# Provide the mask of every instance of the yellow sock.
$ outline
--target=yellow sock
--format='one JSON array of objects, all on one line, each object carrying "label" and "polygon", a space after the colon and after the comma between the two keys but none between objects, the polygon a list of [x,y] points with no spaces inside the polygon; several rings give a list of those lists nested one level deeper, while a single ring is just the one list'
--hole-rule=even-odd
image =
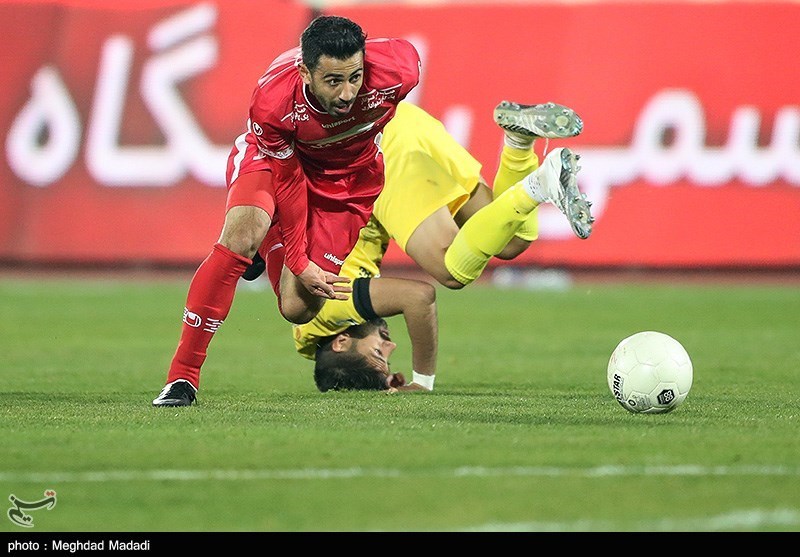
[{"label": "yellow sock", "polygon": [[[538,157],[532,149],[517,149],[504,145],[501,153],[499,167],[495,176],[493,186],[494,198],[498,197],[508,189],[538,168],[539,164]],[[534,241],[538,236],[538,226],[537,211],[532,211],[528,218],[518,229],[516,236],[527,241]]]},{"label": "yellow sock", "polygon": [[509,188],[520,181],[539,167],[538,157],[534,151],[530,149],[516,149],[508,146],[504,146],[501,153],[499,167],[495,176],[493,186],[494,197],[497,198]]},{"label": "yellow sock", "polygon": [[445,253],[445,266],[453,277],[464,285],[470,284],[479,277],[492,257],[502,251],[538,204],[524,191],[522,184],[515,184],[489,204],[478,211],[464,224]]},{"label": "yellow sock", "polygon": [[519,238],[526,241],[531,242],[535,241],[538,237],[538,219],[537,215],[538,213],[535,209],[520,226],[515,235]]}]

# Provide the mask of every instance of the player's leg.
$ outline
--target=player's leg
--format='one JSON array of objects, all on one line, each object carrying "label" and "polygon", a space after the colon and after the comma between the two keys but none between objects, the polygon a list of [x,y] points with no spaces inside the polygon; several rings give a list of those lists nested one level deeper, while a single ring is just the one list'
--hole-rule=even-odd
[{"label": "player's leg", "polygon": [[[506,134],[497,171],[493,183],[493,195],[496,199],[512,186],[516,184],[538,168],[539,162],[537,154],[533,150],[533,140],[528,147],[518,147],[519,142],[508,142],[510,135]],[[537,212],[533,211],[525,221],[521,224],[516,233],[517,237],[529,243],[535,240],[538,236],[538,225]]]},{"label": "player's leg", "polygon": [[495,179],[494,188],[496,195],[502,194],[507,188],[516,183],[533,171],[538,164],[537,158],[531,151],[536,140],[540,138],[551,138],[562,139],[577,136],[583,131],[583,121],[571,108],[553,103],[526,105],[502,100],[494,109],[494,118],[499,127],[504,130],[504,147],[501,157],[499,172]]},{"label": "player's leg", "polygon": [[449,288],[459,288],[471,283],[480,276],[491,258],[500,254],[507,249],[519,229],[538,204],[525,190],[520,183],[508,189],[502,194],[469,217],[452,240],[444,255],[444,264],[450,276],[456,281],[456,285],[446,284]]},{"label": "player's leg", "polygon": [[589,211],[589,205],[577,187],[578,159],[568,148],[559,148],[549,154],[542,165],[522,180],[509,188],[490,203],[470,216],[453,239],[452,243],[445,253],[444,263],[450,275],[462,285],[470,284],[480,276],[491,258],[501,253],[540,203],[549,202],[555,204],[567,217],[576,235],[585,239],[590,233],[593,220]]},{"label": "player's leg", "polygon": [[[536,209],[534,209],[507,244],[495,257],[502,260],[511,260],[517,257],[521,254],[529,247],[537,232]],[[459,229],[478,211],[492,202],[495,197],[493,190],[482,181],[480,182],[473,192],[469,200],[453,217]],[[526,239],[521,232],[529,223],[532,223],[533,239]]]},{"label": "player's leg", "polygon": [[[491,258],[512,259],[521,253],[538,237],[537,202],[532,203],[521,183],[526,177],[535,175],[539,160],[533,149],[534,140],[541,137],[554,138],[570,137],[580,133],[583,125],[579,116],[569,108],[551,103],[536,105],[525,105],[503,101],[495,109],[495,120],[504,131],[504,145],[491,194],[482,179],[468,201],[454,216],[460,230],[454,236],[452,227],[445,222],[444,214],[434,215],[421,224],[416,241],[410,241],[410,255],[443,284],[451,288],[459,288],[474,281],[483,271]],[[440,138],[430,156],[445,169],[454,166],[442,163],[451,152],[457,152],[444,138]],[[450,242],[441,261],[437,259],[445,242]],[[505,195],[510,189],[515,189],[517,193]]]},{"label": "player's leg", "polygon": [[[498,196],[530,174],[538,167],[538,158],[533,149],[535,140],[541,138],[566,138],[576,136],[582,132],[583,124],[581,119],[572,109],[553,103],[526,105],[502,100],[494,110],[494,119],[504,132],[504,142],[499,165],[493,184],[494,196]],[[518,230],[515,236],[529,243],[538,237],[538,222],[535,210]]]},{"label": "player's leg", "polygon": [[[375,215],[402,249],[431,276],[447,287],[457,289],[475,280],[491,257],[502,254],[515,242],[514,235],[535,205],[523,195],[510,194],[460,232],[454,217],[461,224],[466,215],[471,216],[492,202],[492,192],[480,175],[480,165],[440,126],[431,126],[425,137],[430,141],[414,145],[414,149],[402,149],[403,145],[398,143],[386,153],[395,157],[387,167],[386,186],[375,208]],[[512,256],[520,253],[528,245],[520,239]],[[526,154],[533,157],[534,169],[536,160],[530,148]]]},{"label": "player's leg", "polygon": [[423,270],[440,283],[448,288],[457,289],[464,285],[455,279],[445,265],[445,254],[459,231],[447,206],[443,206],[436,210],[423,220],[410,235],[405,245],[405,251]]},{"label": "player's leg", "polygon": [[208,347],[215,333],[227,317],[232,305],[239,278],[251,262],[251,258],[260,244],[270,226],[275,204],[271,196],[271,174],[267,172],[253,172],[240,176],[229,189],[226,217],[220,238],[204,261],[200,264],[191,281],[183,314],[183,321],[179,343],[169,368],[166,386],[153,402],[153,406],[187,406],[194,402],[200,379],[200,370],[206,358]]},{"label": "player's leg", "polygon": [[[271,228],[259,249],[258,254],[265,263],[265,268],[267,276],[275,294],[279,311],[288,322],[306,322],[312,318],[324,307],[322,303],[323,299],[312,295],[308,291],[285,265],[285,249],[280,227],[276,225]],[[303,313],[307,311],[314,314],[303,320]]]},{"label": "player's leg", "polygon": [[491,191],[485,183],[480,183],[471,198],[457,214],[456,218],[463,223],[460,229],[447,207],[441,207],[426,218],[417,226],[406,243],[406,252],[421,267],[441,284],[453,289],[458,289],[472,282],[480,275],[490,259],[510,249],[517,249],[516,255],[527,246],[520,239],[518,248],[512,248],[515,232],[537,205],[519,184],[493,201]]},{"label": "player's leg", "polygon": [[321,310],[326,299],[310,293],[300,281],[285,265],[280,275],[279,305],[280,311],[286,320],[294,324],[303,324],[312,320]]}]

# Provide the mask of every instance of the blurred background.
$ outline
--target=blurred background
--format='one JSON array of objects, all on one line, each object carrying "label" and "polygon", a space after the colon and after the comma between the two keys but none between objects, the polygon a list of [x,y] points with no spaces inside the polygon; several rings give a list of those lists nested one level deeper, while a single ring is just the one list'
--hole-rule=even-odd
[{"label": "blurred background", "polygon": [[[584,132],[572,140],[537,141],[537,153],[567,144],[583,157],[579,185],[593,203],[595,230],[589,241],[575,239],[562,216],[548,206],[541,210],[540,240],[512,265],[519,267],[588,270],[713,270],[793,273],[800,269],[800,73],[794,68],[800,33],[800,2],[523,1],[360,1],[238,0],[216,1],[160,0],[3,0],[0,4],[0,38],[3,76],[0,88],[0,130],[4,152],[0,168],[0,269],[89,268],[195,269],[217,239],[223,219],[225,162],[234,139],[244,131],[250,97],[257,80],[274,56],[296,45],[303,27],[320,12],[355,19],[371,37],[400,36],[413,41],[423,58],[422,81],[410,100],[434,114],[481,163],[491,184],[503,137],[492,118],[492,109],[503,99],[529,104],[552,101],[570,106],[584,118]],[[412,264],[392,245],[383,270]]]}]

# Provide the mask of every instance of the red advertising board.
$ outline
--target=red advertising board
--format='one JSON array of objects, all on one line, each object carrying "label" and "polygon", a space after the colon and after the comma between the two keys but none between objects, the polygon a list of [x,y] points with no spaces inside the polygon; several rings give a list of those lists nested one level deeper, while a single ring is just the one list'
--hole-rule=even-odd
[{"label": "red advertising board", "polygon": [[308,7],[280,0],[239,0],[232,2],[127,1],[105,2],[73,0],[65,2],[0,3],[0,30],[5,74],[0,103],[0,126],[5,148],[0,174],[0,260],[105,262],[118,260],[172,263],[200,262],[220,233],[225,201],[224,166],[234,138],[245,130],[248,104],[257,80],[275,55],[298,44],[298,38],[310,18]]},{"label": "red advertising board", "polygon": [[[800,32],[800,5],[793,3],[631,3],[586,3],[366,5],[334,10],[359,22],[370,36],[402,36],[414,41],[423,57],[423,79],[412,100],[436,116],[482,163],[491,182],[502,139],[490,113],[503,98],[525,103],[555,101],[572,107],[585,119],[584,133],[570,141],[537,142],[537,153],[566,144],[582,155],[579,185],[594,203],[595,229],[588,241],[574,239],[562,217],[551,207],[541,208],[540,239],[517,263],[595,267],[799,267],[800,256],[800,72],[790,70]],[[219,233],[224,203],[224,160],[235,137],[243,131],[250,94],[257,78],[274,55],[294,45],[313,12],[299,3],[275,0],[224,2],[155,1],[110,3],[75,0],[63,2],[0,3],[0,28],[5,75],[0,97],[0,127],[5,151],[0,170],[0,261],[142,261],[172,263],[199,262]],[[386,263],[408,261],[393,247]]]}]

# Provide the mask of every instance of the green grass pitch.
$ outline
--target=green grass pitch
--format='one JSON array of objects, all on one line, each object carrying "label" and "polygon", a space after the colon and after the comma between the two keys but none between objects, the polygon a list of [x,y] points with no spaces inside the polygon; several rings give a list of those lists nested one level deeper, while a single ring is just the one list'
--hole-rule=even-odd
[{"label": "green grass pitch", "polygon": [[[0,517],[0,532],[183,532],[556,531],[799,531],[800,519],[800,290],[796,285],[577,282],[567,291],[498,290],[482,282],[457,293],[439,287],[440,351],[435,392],[429,394],[319,393],[313,385],[311,364],[294,353],[289,325],[278,316],[272,292],[239,288],[232,311],[211,346],[196,407],[175,409],[153,408],[150,403],[162,386],[177,340],[188,278],[156,281],[0,279],[0,497],[37,501],[48,488],[57,491],[57,506],[29,512],[36,526],[26,530]],[[616,403],[606,385],[606,368],[611,351],[622,338],[640,330],[661,330],[680,340],[694,361],[694,387],[683,405],[668,415],[632,415]],[[408,372],[410,354],[402,317],[388,320],[399,346],[392,360],[393,369]]]}]

